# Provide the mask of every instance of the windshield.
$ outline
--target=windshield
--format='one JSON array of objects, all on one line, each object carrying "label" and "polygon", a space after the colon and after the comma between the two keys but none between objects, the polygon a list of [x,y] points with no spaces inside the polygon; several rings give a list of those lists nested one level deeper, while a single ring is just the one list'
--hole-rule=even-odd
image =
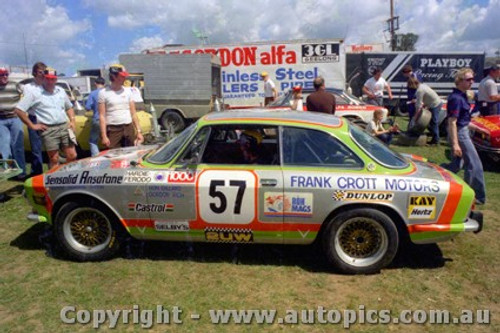
[{"label": "windshield", "polygon": [[379,140],[370,135],[364,131],[359,127],[355,125],[350,125],[350,133],[353,139],[358,145],[363,150],[376,161],[385,166],[392,168],[398,168],[398,169],[407,167],[408,163],[403,156],[393,151],[383,143]]},{"label": "windshield", "polygon": [[285,93],[277,99],[266,106],[289,106],[292,94],[290,89],[289,91]]},{"label": "windshield", "polygon": [[175,156],[182,146],[193,133],[195,131],[197,123],[194,123],[187,128],[177,136],[168,142],[160,148],[147,158],[147,162],[158,164],[163,164],[168,162]]}]

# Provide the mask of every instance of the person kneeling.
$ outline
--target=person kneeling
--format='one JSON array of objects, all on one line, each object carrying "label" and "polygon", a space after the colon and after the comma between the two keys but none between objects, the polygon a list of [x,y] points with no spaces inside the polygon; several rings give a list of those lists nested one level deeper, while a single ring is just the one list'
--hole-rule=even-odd
[{"label": "person kneeling", "polygon": [[394,125],[387,129],[384,128],[382,123],[383,115],[383,109],[374,110],[373,119],[367,126],[365,130],[371,135],[376,137],[386,144],[386,146],[390,144],[392,140],[393,134],[399,132],[399,128],[397,124]]}]

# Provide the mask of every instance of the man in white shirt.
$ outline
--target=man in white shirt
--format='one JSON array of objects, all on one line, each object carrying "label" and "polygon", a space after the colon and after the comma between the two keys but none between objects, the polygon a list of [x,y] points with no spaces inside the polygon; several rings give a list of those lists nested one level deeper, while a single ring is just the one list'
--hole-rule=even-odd
[{"label": "man in white shirt", "polygon": [[389,99],[392,100],[393,97],[391,89],[389,85],[386,81],[382,76],[382,72],[381,68],[375,68],[372,73],[372,77],[366,81],[362,89],[364,94],[366,94],[368,97],[367,103],[374,105],[383,106],[383,97],[384,89],[387,89]]},{"label": "man in white shirt", "polygon": [[500,103],[500,95],[498,92],[498,87],[496,81],[500,76],[500,65],[493,65],[487,68],[488,75],[481,81],[478,87],[478,94],[479,108],[481,115],[485,116],[490,115],[495,115],[499,113],[498,107]]},{"label": "man in white shirt", "polygon": [[[75,128],[75,116],[72,105],[64,89],[56,85],[57,81],[57,74],[55,69],[47,67],[44,71],[43,90],[40,94],[29,94],[22,99],[16,107],[16,112],[19,117],[30,129],[39,131],[42,141],[45,146],[49,159],[49,168],[53,168],[59,164],[59,149],[62,148],[66,154],[66,158],[68,162],[75,160],[77,156],[74,143],[71,139],[69,130],[74,132]],[[37,122],[35,125],[29,118],[27,113],[32,107],[35,111]]]},{"label": "man in white shirt", "polygon": [[126,89],[122,86],[129,74],[122,65],[116,64],[109,67],[109,77],[111,85],[101,90],[98,96],[98,105],[101,133],[101,139],[103,144],[110,149],[138,145],[144,141],[141,131],[139,121],[136,112],[135,106],[130,89]]},{"label": "man in white shirt", "polygon": [[268,73],[264,71],[264,72],[261,73],[261,78],[263,79],[264,83],[264,95],[265,97],[264,102],[264,106],[266,106],[277,98],[277,92],[275,84],[269,77]]}]

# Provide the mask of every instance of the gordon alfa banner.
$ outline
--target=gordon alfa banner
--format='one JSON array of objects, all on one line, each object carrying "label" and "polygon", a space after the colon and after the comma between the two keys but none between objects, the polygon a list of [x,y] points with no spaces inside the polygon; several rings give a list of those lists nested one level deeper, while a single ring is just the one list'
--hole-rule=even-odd
[{"label": "gordon alfa banner", "polygon": [[327,87],[345,88],[345,56],[341,39],[316,39],[311,40],[274,41],[239,44],[224,44],[193,46],[166,46],[162,48],[167,54],[192,53],[208,53],[216,55],[220,58],[222,69],[221,77],[222,85],[222,91],[225,102],[231,105],[258,105],[263,102],[264,94],[263,82],[260,77],[260,73],[264,71],[268,73],[271,79],[275,84],[280,95],[296,85],[313,88],[313,79],[318,76],[324,76]]}]

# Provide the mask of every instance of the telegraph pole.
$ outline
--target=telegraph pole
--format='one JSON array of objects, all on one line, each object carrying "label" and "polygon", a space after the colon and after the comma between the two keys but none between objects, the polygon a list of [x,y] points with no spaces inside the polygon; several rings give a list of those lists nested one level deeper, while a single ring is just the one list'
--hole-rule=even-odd
[{"label": "telegraph pole", "polygon": [[400,29],[399,28],[399,16],[394,16],[394,4],[393,0],[390,0],[390,19],[387,20],[388,26],[388,32],[389,30],[391,36],[390,40],[391,50],[395,52],[396,46],[396,36],[395,31]]}]

